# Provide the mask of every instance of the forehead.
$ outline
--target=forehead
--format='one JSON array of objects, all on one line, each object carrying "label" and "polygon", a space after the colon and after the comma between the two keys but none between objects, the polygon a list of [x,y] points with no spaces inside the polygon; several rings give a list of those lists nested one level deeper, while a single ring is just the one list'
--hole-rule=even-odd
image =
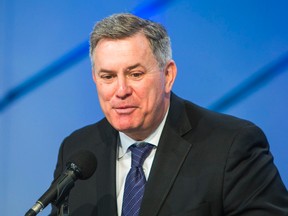
[{"label": "forehead", "polygon": [[124,50],[135,49],[147,50],[152,51],[149,40],[146,37],[143,33],[138,33],[130,37],[120,38],[122,39],[104,38],[100,40],[99,40],[94,50],[94,54],[100,50],[102,52],[106,49],[120,49]]},{"label": "forehead", "polygon": [[139,33],[131,37],[120,39],[110,39],[106,38],[99,41],[94,51],[93,56],[93,60],[96,66],[104,67],[123,66],[127,64],[133,64],[139,63],[144,64],[145,62],[149,64],[157,62],[153,54],[148,40],[144,34]]}]

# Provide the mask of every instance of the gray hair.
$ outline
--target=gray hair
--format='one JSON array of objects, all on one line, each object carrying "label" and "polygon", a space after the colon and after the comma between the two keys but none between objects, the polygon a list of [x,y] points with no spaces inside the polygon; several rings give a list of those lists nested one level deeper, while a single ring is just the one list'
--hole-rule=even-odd
[{"label": "gray hair", "polygon": [[131,37],[140,32],[142,32],[148,40],[153,53],[158,63],[160,69],[163,69],[165,65],[168,61],[172,59],[172,53],[170,39],[165,28],[161,24],[148,20],[143,19],[134,15],[126,13],[121,13],[112,15],[96,23],[90,36],[90,57],[93,67],[94,65],[92,56],[98,42],[102,39],[123,39],[129,37]]}]

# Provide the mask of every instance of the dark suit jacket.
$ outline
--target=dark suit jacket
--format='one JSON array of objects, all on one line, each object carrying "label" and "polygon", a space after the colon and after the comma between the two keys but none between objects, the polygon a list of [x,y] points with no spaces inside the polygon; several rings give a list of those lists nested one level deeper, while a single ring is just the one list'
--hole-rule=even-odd
[{"label": "dark suit jacket", "polygon": [[[273,162],[273,158],[269,150],[268,143],[262,131],[252,123],[229,116],[215,113],[199,107],[172,94],[170,108],[166,123],[163,130],[145,190],[140,215],[145,216],[223,216],[233,215],[242,216],[281,216],[288,215],[288,193]],[[69,200],[70,212],[72,216],[112,216],[117,215],[116,197],[116,166],[118,132],[104,119],[99,122],[76,131],[64,140],[61,146],[57,166],[55,172],[55,178],[63,172],[67,158],[81,149],[87,149],[96,155],[98,162],[97,170],[89,180],[78,180],[70,194]]]}]

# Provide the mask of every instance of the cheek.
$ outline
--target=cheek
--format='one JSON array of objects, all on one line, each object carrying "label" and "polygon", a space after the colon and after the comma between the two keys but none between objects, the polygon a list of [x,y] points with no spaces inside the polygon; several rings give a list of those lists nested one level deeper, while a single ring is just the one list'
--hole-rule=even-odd
[{"label": "cheek", "polygon": [[143,106],[146,107],[147,110],[153,110],[159,106],[162,102],[163,97],[164,93],[164,89],[162,85],[159,85],[159,81],[158,83],[153,82],[140,89],[141,95],[139,96],[143,99],[141,101]]},{"label": "cheek", "polygon": [[111,86],[107,86],[102,84],[103,83],[96,83],[96,87],[98,95],[100,102],[110,101],[113,95],[113,88],[112,90]]}]

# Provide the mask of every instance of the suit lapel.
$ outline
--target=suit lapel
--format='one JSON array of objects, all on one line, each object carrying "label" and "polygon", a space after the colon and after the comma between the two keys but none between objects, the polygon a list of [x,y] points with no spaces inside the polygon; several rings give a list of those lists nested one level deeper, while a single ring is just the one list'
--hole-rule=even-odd
[{"label": "suit lapel", "polygon": [[185,159],[191,148],[192,144],[186,141],[181,137],[187,132],[192,129],[185,112],[181,101],[176,96],[172,95],[171,103],[169,112],[165,126],[163,130],[159,144],[156,153],[149,177],[149,178],[145,187],[145,191],[140,212],[140,215],[147,215],[152,216],[157,215],[171,188]]}]

